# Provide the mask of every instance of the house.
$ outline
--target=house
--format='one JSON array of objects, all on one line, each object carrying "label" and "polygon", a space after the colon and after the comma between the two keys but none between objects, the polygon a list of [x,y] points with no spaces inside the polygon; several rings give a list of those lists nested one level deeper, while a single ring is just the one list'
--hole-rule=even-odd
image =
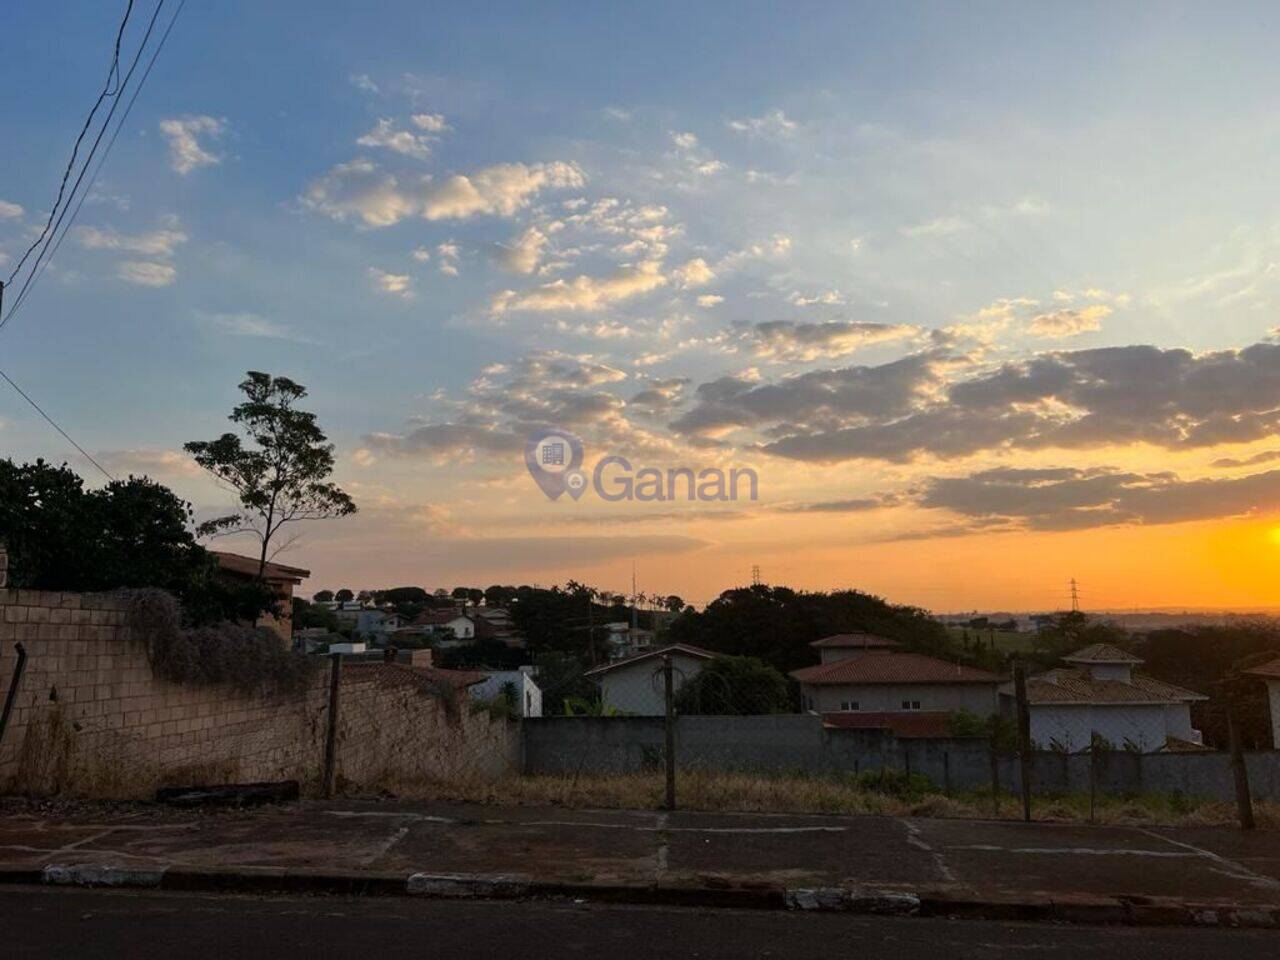
[{"label": "house", "polygon": [[508,689],[513,689],[518,709],[518,715],[525,718],[542,716],[542,691],[533,678],[535,667],[525,666],[516,670],[504,671],[483,671],[487,678],[484,682],[471,687],[469,691],[472,698],[478,700],[491,700],[501,695]]},{"label": "house", "polygon": [[261,564],[261,576],[271,588],[279,600],[276,615],[265,613],[256,618],[254,625],[267,627],[279,634],[286,644],[292,643],[292,601],[294,587],[311,575],[309,570],[268,561],[264,566],[258,559],[222,551],[209,551],[218,565],[220,574],[230,580],[242,582],[257,580]]},{"label": "house", "polygon": [[858,632],[832,635],[812,642],[808,645],[819,651],[820,662],[824,664],[851,658],[862,652],[873,650],[883,651],[897,649],[902,645],[896,641],[873,634]]},{"label": "house", "polygon": [[1280,658],[1245,671],[1246,674],[1263,680],[1267,686],[1271,724],[1273,748],[1280,749]]},{"label": "house", "polygon": [[471,614],[474,625],[474,637],[478,640],[494,640],[502,643],[511,649],[524,649],[527,645],[525,639],[519,631],[507,610],[501,608],[479,607]]},{"label": "house", "polygon": [[633,656],[652,647],[654,636],[653,631],[641,629],[621,620],[605,624],[606,635],[605,647],[611,659],[621,659]]},{"label": "house", "polygon": [[[1209,699],[1203,695],[1148,677],[1135,675],[1133,671],[1143,660],[1113,645],[1098,642],[1062,658],[1067,665],[1028,678],[1026,685],[1032,740],[1038,747],[1077,751],[1089,748],[1095,732],[1116,748],[1128,748],[1150,753],[1181,743],[1202,744],[1201,732],[1191,726],[1190,703]],[[1012,683],[1001,689],[1004,711],[1013,713],[1015,705]]]},{"label": "house", "polygon": [[588,670],[583,676],[599,684],[603,707],[628,714],[643,716],[659,716],[665,714],[665,687],[663,673],[663,657],[670,655],[673,667],[673,688],[677,691],[686,682],[700,673],[704,665],[717,655],[711,651],[687,644],[674,644],[665,647],[653,649]]},{"label": "house", "polygon": [[452,639],[440,641],[440,647],[462,646],[474,640],[476,636],[476,623],[472,617],[458,612],[455,608],[443,608],[425,611],[413,621],[413,626],[428,627],[440,630],[447,628],[452,631]]},{"label": "house", "polygon": [[873,713],[876,725],[891,726],[892,715],[924,713],[949,726],[951,714],[964,709],[984,718],[999,710],[998,691],[1002,678],[989,672],[913,652],[902,651],[895,641],[868,634],[843,634],[813,642],[824,662],[790,672],[799,684],[803,709],[823,716],[824,722],[847,727],[858,723],[833,714]]}]

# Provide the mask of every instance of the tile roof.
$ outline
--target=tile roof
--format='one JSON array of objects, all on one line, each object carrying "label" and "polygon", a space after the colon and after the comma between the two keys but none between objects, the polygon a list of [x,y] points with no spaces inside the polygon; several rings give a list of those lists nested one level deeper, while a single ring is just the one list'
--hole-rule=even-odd
[{"label": "tile roof", "polygon": [[1122,663],[1139,664],[1145,661],[1113,645],[1104,643],[1095,643],[1074,652],[1062,658],[1065,662],[1074,663]]},{"label": "tile roof", "polygon": [[872,650],[861,656],[799,669],[791,672],[791,676],[801,683],[812,685],[854,684],[971,683],[1000,683],[1002,678],[986,671],[941,660],[918,653]]},{"label": "tile roof", "polygon": [[865,729],[890,730],[898,739],[950,737],[952,713],[947,711],[875,712],[824,712],[821,716],[825,727],[840,729]]},{"label": "tile roof", "polygon": [[584,677],[596,677],[622,667],[628,666],[646,659],[662,656],[669,653],[674,654],[680,653],[700,659],[713,660],[718,654],[713,651],[687,644],[677,643],[660,648],[643,652],[599,666],[585,672]]},{"label": "tile roof", "polygon": [[858,632],[832,635],[812,642],[808,645],[815,648],[855,648],[860,649],[893,648],[901,646],[900,642],[870,633]]},{"label": "tile roof", "polygon": [[1247,674],[1259,677],[1276,679],[1280,679],[1280,658],[1243,671]]},{"label": "tile roof", "polygon": [[1085,671],[1068,668],[1057,668],[1027,679],[1028,703],[1035,704],[1145,704],[1187,702],[1207,700],[1206,696],[1146,676],[1134,676],[1127,682],[1092,678]]}]

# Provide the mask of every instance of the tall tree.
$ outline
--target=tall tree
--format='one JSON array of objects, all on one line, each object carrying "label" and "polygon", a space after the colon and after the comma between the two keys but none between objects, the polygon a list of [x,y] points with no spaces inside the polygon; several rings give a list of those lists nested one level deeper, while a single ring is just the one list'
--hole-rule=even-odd
[{"label": "tall tree", "polygon": [[212,441],[193,441],[184,445],[199,465],[236,490],[241,508],[238,513],[207,521],[197,529],[202,536],[249,531],[260,539],[259,579],[263,573],[273,538],[287,524],[304,520],[328,519],[354,514],[357,509],[351,497],[328,479],[334,466],[333,448],[316,422],[316,415],[296,408],[295,404],[307,395],[306,387],[284,378],[251,370],[239,387],[247,398],[235,407],[228,418],[245,433],[245,439],[231,431]]}]

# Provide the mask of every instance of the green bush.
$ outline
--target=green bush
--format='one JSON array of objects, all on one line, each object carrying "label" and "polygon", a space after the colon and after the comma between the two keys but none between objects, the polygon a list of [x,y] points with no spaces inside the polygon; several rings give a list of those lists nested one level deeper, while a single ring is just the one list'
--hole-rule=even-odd
[{"label": "green bush", "polygon": [[906,772],[887,768],[863,771],[850,778],[853,786],[857,789],[905,800],[917,800],[927,795],[941,792],[930,778],[923,774]]}]

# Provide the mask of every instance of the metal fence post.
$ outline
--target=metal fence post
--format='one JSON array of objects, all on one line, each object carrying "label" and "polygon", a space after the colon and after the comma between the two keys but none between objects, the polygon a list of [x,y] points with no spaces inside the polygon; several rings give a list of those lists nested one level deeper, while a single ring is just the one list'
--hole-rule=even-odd
[{"label": "metal fence post", "polygon": [[1025,669],[1019,661],[1014,663],[1014,679],[1017,708],[1018,740],[1022,804],[1024,822],[1031,822],[1031,762],[1030,751],[1031,747],[1029,710],[1027,698]]},{"label": "metal fence post", "polygon": [[1247,769],[1241,743],[1234,699],[1228,696],[1226,707],[1229,745],[1240,827],[1245,830],[1255,829],[1255,821]]},{"label": "metal fence post", "polygon": [[998,733],[997,724],[993,723],[988,747],[990,771],[992,810],[994,819],[999,819],[999,793],[1000,789],[999,778]]},{"label": "metal fence post", "polygon": [[672,657],[668,654],[663,656],[663,667],[665,714],[665,749],[666,809],[673,811],[676,807],[675,714],[673,672]]},{"label": "metal fence post", "polygon": [[329,692],[329,700],[323,774],[323,794],[326,799],[332,798],[334,789],[336,754],[336,745],[341,679],[342,653],[331,654],[332,665]]},{"label": "metal fence post", "polygon": [[1098,781],[1099,749],[1101,738],[1097,731],[1092,731],[1089,752],[1089,823],[1095,823],[1096,800]]}]

